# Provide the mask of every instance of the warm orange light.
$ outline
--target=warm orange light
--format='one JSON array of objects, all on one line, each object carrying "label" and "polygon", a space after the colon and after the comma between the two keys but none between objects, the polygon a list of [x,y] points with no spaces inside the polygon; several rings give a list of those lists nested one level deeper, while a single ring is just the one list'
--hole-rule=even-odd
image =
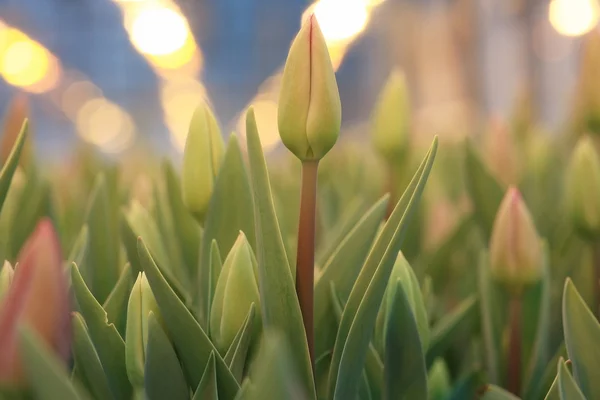
[{"label": "warm orange light", "polygon": [[552,0],[549,6],[549,19],[553,27],[561,34],[567,36],[580,36],[592,30],[598,23],[600,16],[599,7],[595,0]]},{"label": "warm orange light", "polygon": [[77,114],[76,121],[76,125],[79,135],[85,140],[97,146],[103,151],[109,153],[116,153],[124,150],[132,144],[135,136],[133,120],[127,113],[118,106],[103,98],[96,98],[89,101],[82,106]]},{"label": "warm orange light", "polygon": [[43,92],[52,89],[56,84],[60,76],[60,66],[58,62],[50,52],[37,42],[31,39],[26,35],[15,29],[4,29],[2,34],[4,45],[0,54],[0,73],[6,82],[14,86],[20,87],[33,92]]}]

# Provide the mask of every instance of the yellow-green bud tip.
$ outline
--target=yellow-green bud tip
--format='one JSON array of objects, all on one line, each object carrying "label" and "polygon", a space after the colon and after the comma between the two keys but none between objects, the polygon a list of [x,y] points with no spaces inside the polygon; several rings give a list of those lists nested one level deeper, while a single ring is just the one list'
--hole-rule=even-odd
[{"label": "yellow-green bud tip", "polygon": [[283,74],[278,110],[278,128],[283,143],[292,153],[302,161],[319,160],[331,149],[337,140],[341,124],[341,105],[335,76],[325,39],[316,19],[313,14],[302,26],[291,46],[286,63]]},{"label": "yellow-green bud tip", "polygon": [[193,114],[184,150],[182,176],[182,195],[184,203],[192,214],[202,221],[207,210],[213,190],[214,182],[222,161],[224,150],[223,140],[216,120],[213,114],[206,104],[201,104]]},{"label": "yellow-green bud tip", "polygon": [[380,94],[373,112],[372,121],[372,136],[375,149],[390,162],[394,162],[404,156],[409,142],[410,114],[409,95],[404,74],[399,70],[393,70]]},{"label": "yellow-green bud tip", "polygon": [[501,203],[495,219],[490,242],[490,265],[492,276],[496,279],[508,285],[510,289],[519,291],[524,285],[538,281],[541,277],[543,265],[542,246],[532,218],[518,190],[514,187],[510,187]]},{"label": "yellow-green bud tip", "polygon": [[573,222],[576,227],[586,236],[595,237],[600,234],[600,162],[594,144],[589,136],[585,136],[579,140],[574,151],[568,167],[567,176],[567,206]]}]

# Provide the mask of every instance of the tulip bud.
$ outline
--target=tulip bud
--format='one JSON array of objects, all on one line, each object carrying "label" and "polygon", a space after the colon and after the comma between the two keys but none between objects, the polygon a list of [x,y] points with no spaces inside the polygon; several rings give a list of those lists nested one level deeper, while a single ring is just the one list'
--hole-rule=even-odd
[{"label": "tulip bud", "polygon": [[490,241],[490,263],[491,273],[493,277],[516,291],[520,290],[523,285],[537,282],[541,277],[543,265],[542,245],[531,216],[518,190],[514,187],[510,187],[501,203],[495,218]]},{"label": "tulip bud", "polygon": [[[258,310],[259,300],[259,293],[256,279],[255,262],[251,248],[244,234],[241,232],[225,260],[216,285],[210,316],[210,330],[211,336],[220,352],[226,352],[245,319],[252,303],[255,303]],[[255,329],[260,329],[260,318],[255,318]]]},{"label": "tulip bud", "polygon": [[7,260],[0,271],[0,302],[7,293],[10,287],[14,275],[14,271],[11,265]]},{"label": "tulip bud", "polygon": [[372,120],[372,133],[374,145],[377,151],[391,163],[396,163],[406,155],[409,142],[410,114],[409,95],[405,78],[403,73],[398,70],[394,70],[390,75],[383,89],[380,94],[373,113]]},{"label": "tulip bud", "polygon": [[318,161],[333,147],[339,134],[341,123],[341,105],[335,76],[325,39],[313,14],[302,26],[291,46],[283,73],[278,112],[278,128],[283,143],[292,153],[302,161]]},{"label": "tulip bud", "polygon": [[126,364],[129,380],[136,386],[144,386],[145,351],[148,338],[148,317],[151,312],[160,319],[159,309],[147,279],[144,273],[140,273],[137,278],[130,295],[128,304],[126,334]]},{"label": "tulip bud", "polygon": [[593,143],[589,136],[585,136],[579,140],[570,161],[567,171],[567,181],[566,186],[567,206],[572,219],[575,226],[586,236],[594,238],[600,236],[600,162]]},{"label": "tulip bud", "polygon": [[182,195],[184,203],[188,209],[198,220],[202,221],[207,210],[213,190],[214,184],[224,153],[224,145],[218,125],[214,116],[206,104],[202,104],[197,108],[192,117],[183,155],[182,184]]},{"label": "tulip bud", "polygon": [[385,337],[385,333],[387,329],[388,314],[394,301],[398,283],[399,281],[408,298],[418,328],[419,336],[424,350],[428,348],[430,335],[428,318],[425,305],[419,283],[410,265],[401,252],[399,252],[393,268],[390,277],[383,302],[377,317],[376,328],[378,332],[377,337],[381,339]]},{"label": "tulip bud", "polygon": [[18,326],[23,323],[27,325],[39,335],[41,339],[63,359],[67,360],[70,350],[70,312],[68,286],[62,265],[63,261],[57,236],[49,219],[43,219],[39,223],[21,251],[10,288],[0,305],[0,385],[22,385],[24,377],[18,352]]}]

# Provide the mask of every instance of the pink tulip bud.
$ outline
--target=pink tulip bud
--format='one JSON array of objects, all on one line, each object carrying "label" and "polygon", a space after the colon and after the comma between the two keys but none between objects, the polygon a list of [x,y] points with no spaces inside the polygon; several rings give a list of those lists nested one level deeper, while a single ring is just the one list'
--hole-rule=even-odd
[{"label": "pink tulip bud", "polygon": [[70,349],[70,312],[68,286],[63,269],[63,261],[57,235],[50,220],[46,218],[39,222],[36,228],[20,252],[11,285],[0,306],[0,385],[18,385],[23,383],[24,378],[18,351],[18,324],[26,324],[38,334],[62,359],[68,359]]},{"label": "pink tulip bud", "polygon": [[502,202],[496,215],[490,242],[490,265],[492,276],[516,290],[520,289],[523,285],[536,282],[541,278],[543,263],[542,246],[532,218],[518,190],[510,186]]}]

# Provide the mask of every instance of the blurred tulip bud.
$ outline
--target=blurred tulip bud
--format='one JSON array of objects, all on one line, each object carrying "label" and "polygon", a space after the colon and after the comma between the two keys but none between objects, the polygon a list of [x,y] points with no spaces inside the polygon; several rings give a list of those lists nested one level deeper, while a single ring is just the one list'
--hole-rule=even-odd
[{"label": "blurred tulip bud", "polygon": [[496,178],[506,185],[517,184],[520,177],[520,160],[518,156],[516,143],[507,125],[502,121],[498,119],[492,119],[485,137],[484,146],[488,166]]},{"label": "blurred tulip bud", "polygon": [[574,224],[585,236],[596,238],[600,233],[600,161],[593,143],[589,136],[585,136],[579,140],[572,155],[567,171],[567,182],[566,186],[567,206]]},{"label": "blurred tulip bud", "polygon": [[292,153],[302,161],[321,160],[336,142],[339,134],[341,123],[341,107],[337,84],[325,39],[315,17],[311,15],[304,23],[291,46],[283,73],[278,110],[278,128],[283,143]]},{"label": "blurred tulip bud", "polygon": [[58,238],[50,220],[46,218],[41,220],[21,251],[10,288],[0,305],[0,385],[16,386],[23,383],[24,379],[21,363],[18,352],[18,326],[25,323],[38,334],[40,338],[64,360],[68,358],[70,351],[70,309],[68,287]]},{"label": "blurred tulip bud", "polygon": [[159,309],[147,279],[144,273],[140,273],[137,278],[130,295],[128,304],[126,332],[126,366],[129,379],[134,386],[144,386],[145,351],[148,338],[148,320],[150,312],[154,313],[155,317],[160,318]]},{"label": "blurred tulip bud", "polygon": [[193,114],[184,150],[182,176],[182,194],[184,203],[188,209],[199,221],[203,221],[213,191],[214,183],[220,167],[224,153],[224,143],[216,120],[213,114],[206,104],[201,104]]},{"label": "blurred tulip bud", "polygon": [[3,266],[0,272],[0,302],[4,297],[8,291],[12,282],[14,274],[14,271],[11,265],[8,261],[5,261]]},{"label": "blurred tulip bud", "polygon": [[[259,310],[259,293],[256,279],[255,262],[251,248],[244,234],[241,232],[226,258],[217,281],[210,314],[210,333],[217,347],[223,354],[227,351],[235,336],[245,319],[253,302]],[[260,318],[255,318],[255,329],[260,329]]]},{"label": "blurred tulip bud", "polygon": [[399,252],[391,274],[385,296],[377,317],[376,328],[377,332],[376,337],[382,340],[381,347],[387,330],[388,314],[393,303],[397,288],[397,283],[400,282],[409,300],[418,329],[421,342],[424,350],[428,349],[430,335],[428,318],[424,301],[420,286],[412,268],[401,252]]},{"label": "blurred tulip bud", "polygon": [[490,266],[492,276],[497,280],[509,286],[509,288],[518,291],[526,284],[537,282],[541,277],[543,265],[543,256],[541,240],[538,235],[532,218],[518,190],[510,186],[501,203],[495,218],[490,241]]},{"label": "blurred tulip bud", "polygon": [[[29,110],[28,100],[25,94],[19,93],[13,97],[9,104],[5,116],[2,134],[2,138],[0,142],[0,156],[2,164],[6,163],[16,140],[20,133],[25,120],[28,116]],[[30,139],[26,138],[19,162],[20,166],[27,166],[31,160],[31,143]]]},{"label": "blurred tulip bud", "polygon": [[380,94],[373,113],[372,120],[372,134],[374,146],[379,153],[391,163],[396,163],[406,155],[409,143],[410,113],[409,95],[404,74],[398,70],[394,70],[390,75],[383,89]]}]

